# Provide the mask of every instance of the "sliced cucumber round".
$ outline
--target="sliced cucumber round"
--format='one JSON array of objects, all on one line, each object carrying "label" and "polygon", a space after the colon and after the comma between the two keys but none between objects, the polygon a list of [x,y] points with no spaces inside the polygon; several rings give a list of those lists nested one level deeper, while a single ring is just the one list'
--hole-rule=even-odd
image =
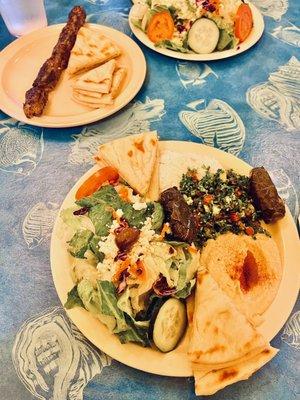
[{"label": "sliced cucumber round", "polygon": [[183,335],[185,331],[187,321],[185,305],[179,300],[174,298],[171,298],[164,302],[158,312],[154,321],[151,321],[153,330],[152,335],[153,341],[159,350],[163,352],[168,352],[174,349]]},{"label": "sliced cucumber round", "polygon": [[188,33],[188,44],[190,48],[194,51],[199,54],[208,54],[214,51],[217,45],[219,38],[220,33],[218,28],[214,21],[207,18],[200,18],[194,22]]}]

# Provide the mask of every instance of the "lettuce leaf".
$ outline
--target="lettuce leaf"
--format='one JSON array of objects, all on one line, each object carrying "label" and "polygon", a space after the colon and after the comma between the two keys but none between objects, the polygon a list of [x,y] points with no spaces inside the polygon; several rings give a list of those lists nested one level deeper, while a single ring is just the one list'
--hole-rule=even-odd
[{"label": "lettuce leaf", "polygon": [[99,300],[97,291],[94,288],[92,284],[89,280],[85,279],[83,279],[78,283],[77,288],[78,294],[86,310],[90,311],[93,315],[97,315],[99,312]]},{"label": "lettuce leaf", "polygon": [[100,252],[98,244],[101,239],[101,237],[97,235],[94,235],[92,239],[91,239],[89,243],[89,247],[92,252],[95,256],[97,258],[98,262],[102,262],[104,258],[104,253]]},{"label": "lettuce leaf", "polygon": [[82,207],[88,207],[90,208],[99,204],[106,204],[116,210],[120,208],[121,208],[122,200],[118,194],[115,188],[111,185],[107,185],[103,186],[97,191],[90,196],[82,198],[82,199],[76,201],[76,204]]},{"label": "lettuce leaf", "polygon": [[90,230],[86,229],[82,230],[77,230],[73,237],[72,238],[68,243],[69,243],[69,247],[68,249],[71,254],[72,255],[77,258],[85,258],[85,253],[87,250],[89,246],[90,241],[92,238],[94,234]]},{"label": "lettuce leaf", "polygon": [[98,281],[99,294],[101,298],[101,311],[103,314],[113,316],[116,320],[117,324],[113,332],[117,334],[121,343],[136,342],[144,346],[149,345],[149,341],[147,335],[147,329],[144,329],[144,326],[146,326],[145,321],[141,322],[142,326],[143,327],[139,328],[137,320],[137,326],[135,326],[135,322],[133,318],[128,314],[122,311],[118,306],[119,305],[130,313],[130,308],[128,304],[129,298],[127,294],[125,296],[121,301],[117,299],[116,292],[115,288],[112,282],[106,281]]},{"label": "lettuce leaf", "polygon": [[189,281],[185,287],[178,291],[172,296],[179,299],[184,299],[188,297],[191,293],[194,287],[196,282],[196,278],[195,278],[190,281]]},{"label": "lettuce leaf", "polygon": [[170,40],[164,40],[159,42],[154,46],[164,48],[179,52],[184,53],[192,53],[187,47],[181,46],[177,44]]},{"label": "lettuce leaf", "polygon": [[109,230],[113,220],[112,211],[112,209],[105,203],[101,203],[103,204],[98,204],[92,207],[89,212],[88,214],[95,228],[95,234],[101,237],[106,236],[109,234]]},{"label": "lettuce leaf", "polygon": [[144,223],[146,219],[146,218],[151,216],[154,210],[154,206],[153,203],[147,203],[147,207],[144,209],[140,210],[136,210],[134,209],[132,204],[130,203],[126,203],[124,202],[121,208],[123,212],[123,216],[127,221],[129,225],[134,227],[141,228]]},{"label": "lettuce leaf", "polygon": [[66,304],[65,302],[64,307],[67,309],[71,309],[75,307],[84,307],[83,303],[80,297],[79,296],[77,288],[77,285],[76,285],[68,292]]},{"label": "lettuce leaf", "polygon": [[143,31],[142,24],[142,20],[132,19],[131,20],[131,21],[133,25],[134,26],[139,29]]},{"label": "lettuce leaf", "polygon": [[108,315],[113,316],[116,320],[117,325],[115,329],[114,328],[114,333],[118,333],[127,330],[128,328],[123,311],[118,308],[117,302],[116,291],[114,286],[112,282],[108,281],[98,281],[98,290],[100,298],[100,310],[104,315]]},{"label": "lettuce leaf", "polygon": [[164,213],[163,208],[161,204],[157,202],[155,202],[153,203],[154,207],[152,215],[152,229],[154,230],[158,230],[162,227],[164,219]]},{"label": "lettuce leaf", "polygon": [[140,344],[145,347],[150,346],[150,342],[148,336],[148,331],[143,329],[138,329],[134,327],[129,325],[127,330],[122,332],[120,332],[116,335],[120,338],[119,339],[122,344],[129,342],[134,342]]}]

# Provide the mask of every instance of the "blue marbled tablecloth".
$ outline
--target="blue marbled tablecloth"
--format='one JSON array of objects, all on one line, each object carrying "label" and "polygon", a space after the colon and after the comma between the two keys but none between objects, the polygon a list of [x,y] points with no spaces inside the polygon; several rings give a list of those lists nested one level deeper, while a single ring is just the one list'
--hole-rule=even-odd
[{"label": "blue marbled tablecloth", "polygon": [[[55,291],[50,271],[49,248],[51,231],[59,206],[74,183],[91,165],[91,156],[98,145],[115,137],[119,137],[149,129],[157,129],[162,139],[176,139],[207,143],[232,153],[253,165],[264,165],[271,173],[282,197],[286,200],[295,219],[299,217],[300,91],[300,28],[300,8],[298,0],[254,0],[265,17],[266,29],[261,40],[247,52],[231,59],[207,63],[191,63],[167,58],[152,51],[141,45],[147,59],[148,71],[144,86],[135,99],[123,110],[102,122],[70,129],[44,129],[22,124],[0,112],[0,307],[0,400],[56,399],[116,400],[120,399],[179,400],[195,398],[192,379],[160,377],[135,370],[112,360],[89,344],[64,313]],[[300,302],[298,301],[286,325],[271,343],[280,350],[277,357],[248,381],[238,383],[210,397],[215,400],[299,400],[300,352]],[[86,0],[81,2],[86,8],[89,21],[115,27],[129,35],[128,14],[131,3],[127,0]],[[49,24],[64,22],[71,7],[79,2],[72,0],[46,0],[46,7]],[[13,41],[0,17],[0,49]],[[213,114],[214,123],[207,123]]]}]

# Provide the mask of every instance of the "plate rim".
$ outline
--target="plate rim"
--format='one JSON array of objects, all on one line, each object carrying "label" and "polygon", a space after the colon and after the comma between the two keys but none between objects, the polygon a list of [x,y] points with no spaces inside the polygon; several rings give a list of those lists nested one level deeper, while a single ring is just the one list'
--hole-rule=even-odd
[{"label": "plate rim", "polygon": [[[84,321],[90,325],[92,319],[95,323],[103,325],[93,317],[90,313],[82,309],[77,308],[69,310],[64,309],[70,318],[81,332],[98,348],[114,359],[133,368],[146,372],[162,376],[179,377],[191,377],[193,372],[183,365],[183,371],[172,368],[172,372],[165,370],[160,370],[161,366],[156,368],[148,367],[146,361],[140,361],[139,357],[132,361],[131,359],[124,359],[124,354],[120,356],[115,351],[107,351],[106,347],[99,343],[99,338],[89,334],[84,326],[80,325],[79,321],[84,317]],[[292,263],[291,271],[297,271],[297,267],[295,259],[291,254],[295,254],[295,245],[297,240],[298,246],[298,250],[300,250],[297,229],[291,214],[286,205],[286,214],[285,218],[277,223],[281,225],[280,230],[280,235],[283,242],[283,276],[276,296],[272,303],[266,312],[273,306],[277,298],[286,294],[281,292],[281,286],[285,284],[287,264]],[[62,203],[55,221],[51,237],[50,254],[51,272],[55,288],[60,301],[63,305],[66,299],[66,294],[69,289],[60,290],[57,278],[57,267],[54,261],[54,254],[56,250],[56,242],[60,240],[54,237],[61,223],[60,218],[60,213],[69,196],[74,195],[77,188],[87,177],[98,169],[99,165],[94,165],[80,177],[68,192]],[[247,163],[232,154],[223,151],[210,146],[194,142],[173,140],[159,141],[159,143],[163,143],[162,147],[170,145],[185,146],[187,151],[193,151],[194,146],[201,148],[208,155],[217,158],[221,154],[229,162],[233,160],[239,165],[238,169],[247,170],[249,171],[252,167]],[[300,274],[296,280],[295,276],[290,276],[288,281],[292,286],[291,294],[283,315],[277,315],[275,326],[271,334],[265,336],[267,340],[271,341],[278,333],[282,328],[288,319],[297,300],[300,281]],[[118,344],[123,353],[128,354],[135,349],[146,350],[135,344]],[[173,353],[161,353],[157,352],[162,360],[165,355],[167,366],[170,361],[167,357]],[[105,328],[106,339],[114,336]],[[178,357],[184,351],[180,350]],[[186,355],[183,359],[186,363]],[[284,239],[288,236],[288,239]],[[152,352],[153,350],[148,348]]]},{"label": "plate rim", "polygon": [[[139,45],[130,37],[123,32],[111,27],[99,24],[86,22],[90,27],[96,29],[103,31],[103,34],[109,36],[109,32],[119,35],[129,45],[133,48],[139,59],[140,80],[136,82],[130,95],[121,103],[116,107],[99,117],[98,109],[85,112],[76,116],[66,116],[74,121],[63,122],[64,117],[51,117],[46,116],[27,118],[23,112],[23,109],[13,106],[13,102],[3,89],[0,93],[0,110],[15,119],[24,123],[45,128],[67,128],[85,125],[102,120],[116,113],[126,106],[138,93],[142,87],[145,81],[147,70],[147,65],[145,56]],[[4,69],[11,58],[25,45],[36,40],[39,35],[49,32],[61,30],[65,25],[65,23],[60,23],[47,26],[37,30],[18,38],[1,50],[0,67],[0,82],[2,81]],[[132,67],[133,73],[135,68],[135,62],[132,62]],[[53,119],[58,119],[58,122],[53,121]]]},{"label": "plate rim", "polygon": [[239,44],[240,50],[235,49],[231,49],[222,51],[205,54],[196,54],[194,53],[190,54],[182,53],[167,49],[156,47],[154,45],[147,37],[145,33],[138,28],[134,26],[131,20],[132,6],[129,13],[128,20],[130,28],[135,37],[143,44],[152,50],[158,53],[174,59],[189,61],[216,61],[236,56],[241,54],[248,50],[256,44],[261,38],[263,34],[265,27],[264,19],[262,14],[255,5],[250,2],[247,2],[251,8],[253,13],[254,23],[257,24],[258,29],[252,41],[248,42],[247,39],[244,43]]}]

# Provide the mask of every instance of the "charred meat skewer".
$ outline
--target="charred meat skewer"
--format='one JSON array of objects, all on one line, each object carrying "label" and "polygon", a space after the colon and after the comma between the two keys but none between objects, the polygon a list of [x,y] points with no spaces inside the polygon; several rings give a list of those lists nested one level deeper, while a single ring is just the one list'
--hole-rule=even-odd
[{"label": "charred meat skewer", "polygon": [[31,118],[34,116],[41,116],[47,103],[49,94],[55,87],[60,77],[63,70],[67,68],[71,51],[75,43],[78,31],[84,25],[86,16],[84,8],[80,6],[75,6],[69,14],[67,23],[60,34],[58,41],[53,50],[50,58],[46,60],[40,69],[38,74],[31,88],[25,93],[25,101],[23,108],[25,114],[27,118]]}]

